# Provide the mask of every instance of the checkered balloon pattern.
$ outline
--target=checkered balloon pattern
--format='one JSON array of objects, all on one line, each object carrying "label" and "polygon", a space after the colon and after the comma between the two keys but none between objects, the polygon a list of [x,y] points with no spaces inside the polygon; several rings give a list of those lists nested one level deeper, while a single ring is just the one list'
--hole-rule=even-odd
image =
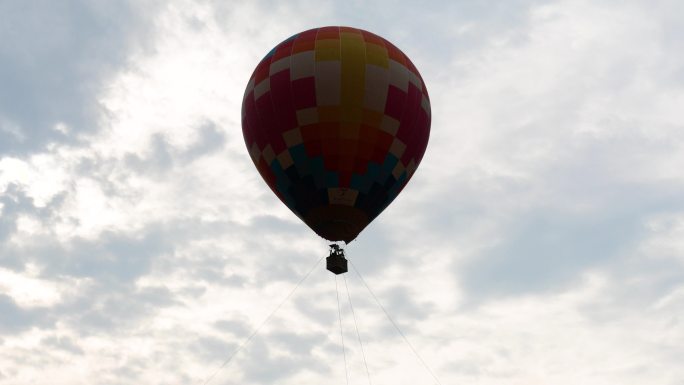
[{"label": "checkered balloon pattern", "polygon": [[393,201],[412,176],[421,161],[428,142],[431,117],[430,103],[425,85],[418,71],[405,54],[385,39],[367,31],[348,27],[323,27],[296,34],[276,46],[258,64],[247,85],[242,106],[242,123],[244,139],[254,164],[270,188],[292,211],[319,235],[328,240],[350,242]]}]

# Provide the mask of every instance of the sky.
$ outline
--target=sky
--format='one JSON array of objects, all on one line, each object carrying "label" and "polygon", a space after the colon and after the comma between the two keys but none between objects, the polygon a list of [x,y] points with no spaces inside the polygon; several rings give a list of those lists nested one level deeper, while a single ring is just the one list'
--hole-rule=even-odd
[{"label": "sky", "polygon": [[[676,385],[684,384],[684,121],[684,1],[505,0],[432,2],[398,1],[155,1],[1,0],[0,5],[0,384],[242,384],[346,384],[368,384],[364,355],[372,384],[437,384],[353,271],[336,279],[316,261],[327,254],[327,243],[298,220],[271,192],[254,167],[243,143],[240,122],[241,98],[253,68],[274,45],[296,32],[324,25],[345,25],[369,30],[390,40],[409,56],[420,71],[430,93],[433,117],[430,141],[423,161],[404,191],[346,250],[348,257],[441,384]],[[220,367],[281,302],[281,307],[227,366]],[[286,302],[282,301],[313,266],[313,272]]]}]

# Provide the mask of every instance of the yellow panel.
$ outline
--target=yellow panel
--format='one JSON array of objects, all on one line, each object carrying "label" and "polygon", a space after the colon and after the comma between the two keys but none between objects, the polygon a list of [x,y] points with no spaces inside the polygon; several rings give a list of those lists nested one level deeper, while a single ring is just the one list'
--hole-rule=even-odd
[{"label": "yellow panel", "polygon": [[395,167],[392,172],[393,175],[396,180],[398,180],[403,172],[404,172],[405,168],[402,162],[400,161],[398,161]]},{"label": "yellow panel", "polygon": [[281,166],[281,168],[285,170],[294,164],[294,162],[289,151],[290,150],[285,150],[278,155],[277,158]]},{"label": "yellow panel", "polygon": [[389,65],[387,49],[383,46],[371,43],[366,43],[366,63],[376,65],[385,68],[389,68]]},{"label": "yellow panel", "polygon": [[356,123],[360,123],[362,119],[362,107],[364,98],[365,80],[365,43],[360,34],[342,33],[341,38],[341,94],[342,120],[346,122]]},{"label": "yellow panel", "polygon": [[406,148],[406,146],[402,141],[395,137],[390,147],[390,153],[394,155],[396,158],[400,159],[403,155]]},{"label": "yellow panel", "polygon": [[288,148],[295,146],[302,143],[303,141],[300,129],[299,128],[295,128],[295,129],[290,130],[283,133],[283,138]]},{"label": "yellow panel", "polygon": [[328,196],[330,204],[336,205],[353,206],[358,196],[358,191],[354,189],[346,188],[328,188]]},{"label": "yellow panel", "polygon": [[393,136],[395,136],[398,130],[400,123],[399,121],[389,116],[385,115],[382,118],[381,124],[380,125],[380,129],[392,135]]},{"label": "yellow panel", "polygon": [[316,61],[340,60],[340,40],[336,39],[323,39],[319,40],[316,40],[316,44],[315,49],[316,53],[315,57]]},{"label": "yellow panel", "polygon": [[276,155],[270,144],[265,147],[265,148],[262,153],[263,158],[266,162],[266,164],[270,166],[273,161],[276,157]]},{"label": "yellow panel", "polygon": [[312,108],[307,108],[299,110],[298,109],[296,113],[299,126],[314,124],[319,121],[318,112],[316,107],[310,107]]}]

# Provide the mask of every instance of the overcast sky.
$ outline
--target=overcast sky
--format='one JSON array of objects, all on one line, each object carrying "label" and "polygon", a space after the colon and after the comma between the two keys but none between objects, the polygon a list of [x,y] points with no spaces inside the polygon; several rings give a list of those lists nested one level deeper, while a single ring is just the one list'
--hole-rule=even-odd
[{"label": "overcast sky", "polygon": [[[241,96],[254,66],[275,44],[298,31],[325,25],[348,25],[378,33],[402,49],[418,67],[430,92],[433,116],[431,136],[424,160],[404,192],[347,249],[348,256],[442,384],[681,385],[684,379],[684,4],[680,1],[382,1],[170,1],[0,0],[0,384],[203,384],[327,251],[327,245],[277,200],[255,170],[243,142],[240,121]],[[346,384],[334,277],[321,264],[244,349],[209,384]],[[372,384],[435,384],[352,271],[346,275]],[[342,323],[350,384],[368,383],[344,282],[339,276]]]}]

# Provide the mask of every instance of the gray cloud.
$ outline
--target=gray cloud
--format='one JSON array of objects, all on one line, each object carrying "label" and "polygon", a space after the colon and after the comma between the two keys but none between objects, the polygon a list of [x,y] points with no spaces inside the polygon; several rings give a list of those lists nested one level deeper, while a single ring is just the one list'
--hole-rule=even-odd
[{"label": "gray cloud", "polygon": [[306,297],[300,296],[293,300],[295,307],[300,314],[322,325],[328,325],[334,322],[337,318],[337,314],[328,303],[322,304],[318,301]]},{"label": "gray cloud", "polygon": [[[497,236],[484,251],[464,264],[456,263],[459,280],[473,299],[494,296],[517,295],[532,292],[561,289],[572,283],[588,270],[598,268],[610,268],[619,261],[634,256],[634,251],[649,233],[646,224],[651,217],[665,213],[682,211],[684,207],[680,198],[684,187],[678,183],[656,184],[646,180],[626,180],[625,176],[615,173],[619,162],[633,162],[632,154],[643,151],[646,144],[637,150],[630,144],[621,148],[615,148],[616,141],[612,141],[611,147],[595,146],[579,150],[585,153],[556,164],[522,190],[517,183],[508,187],[504,181],[503,190],[507,192],[509,205],[493,203],[488,208],[485,200],[481,202],[479,217],[466,214],[461,220],[486,221],[502,215],[508,216],[505,222],[505,234]],[[448,221],[461,213],[448,211],[438,215]],[[522,210],[513,205],[528,206]],[[544,198],[535,203],[540,193]]]},{"label": "gray cloud", "polygon": [[124,160],[127,170],[133,172],[150,176],[163,176],[178,166],[184,166],[201,157],[210,155],[219,150],[225,145],[227,139],[225,133],[218,128],[213,122],[206,122],[195,128],[198,134],[197,140],[191,143],[189,147],[184,149],[174,148],[168,141],[162,133],[158,133],[152,136],[149,148],[144,155],[130,153],[125,156]]},{"label": "gray cloud", "polygon": [[620,257],[638,242],[639,226],[639,218],[618,216],[603,218],[578,216],[572,220],[562,213],[550,211],[545,213],[530,213],[518,222],[511,223],[511,232],[493,248],[481,254],[464,268],[458,268],[461,281],[470,294],[475,297],[486,296],[516,295],[543,290],[563,288],[573,280],[579,278],[582,272],[597,265],[604,265],[608,261]]},{"label": "gray cloud", "polygon": [[0,294],[0,333],[7,334],[13,334],[24,331],[33,327],[51,327],[55,322],[43,308],[31,309],[24,308],[20,306],[10,297],[4,294]]},{"label": "gray cloud", "polygon": [[220,363],[225,362],[226,358],[231,356],[240,344],[227,342],[223,338],[205,337],[200,337],[193,345],[193,349],[199,356],[201,358],[206,361],[218,362]]},{"label": "gray cloud", "polygon": [[[97,99],[104,81],[127,64],[127,56],[131,47],[143,48],[147,44],[148,11],[130,2],[91,2],[70,0],[63,2],[42,1],[29,3],[3,2],[0,6],[0,82],[4,86],[0,90],[0,132],[4,138],[0,143],[0,154],[20,154],[41,150],[48,142],[69,143],[77,142],[79,133],[92,133],[99,129],[99,116],[101,112]],[[71,130],[66,134],[54,129],[57,123],[66,124]]]},{"label": "gray cloud", "polygon": [[236,320],[228,319],[223,320],[215,321],[214,325],[217,329],[222,331],[226,331],[237,336],[248,336],[250,332],[250,327],[246,323]]},{"label": "gray cloud", "polygon": [[164,287],[151,287],[139,288],[132,285],[100,284],[83,290],[74,297],[52,308],[50,314],[61,322],[74,328],[82,336],[95,335],[105,332],[109,334],[115,334],[125,332],[143,320],[153,315],[162,308],[178,304],[176,297],[170,290]]},{"label": "gray cloud", "polygon": [[186,161],[191,161],[200,157],[209,155],[221,149],[227,142],[226,133],[219,128],[214,122],[208,121],[198,127],[198,139],[187,149],[182,152],[180,156],[181,160]]},{"label": "gray cloud", "polygon": [[45,276],[62,275],[76,277],[89,277],[112,282],[128,282],[148,273],[154,260],[164,255],[172,253],[173,246],[163,229],[146,230],[143,234],[128,234],[106,233],[96,240],[76,239],[65,247],[58,244],[48,244],[43,247],[39,254],[34,254],[34,258],[44,266],[44,272]]},{"label": "gray cloud", "polygon": [[83,349],[79,346],[77,342],[70,338],[62,336],[61,337],[55,336],[44,338],[41,342],[41,344],[46,346],[49,350],[51,348],[55,348],[77,355],[83,355],[84,353]]},{"label": "gray cloud", "polygon": [[279,381],[285,381],[295,375],[303,371],[325,375],[330,373],[331,369],[328,363],[322,361],[315,356],[310,354],[290,354],[296,352],[295,347],[302,343],[306,344],[306,341],[317,337],[306,337],[289,335],[290,340],[294,345],[281,338],[280,340],[288,353],[284,355],[279,354],[275,354],[270,346],[270,341],[257,338],[246,351],[248,356],[241,361],[241,368],[244,372],[246,377],[252,382],[263,384],[272,384]]}]

